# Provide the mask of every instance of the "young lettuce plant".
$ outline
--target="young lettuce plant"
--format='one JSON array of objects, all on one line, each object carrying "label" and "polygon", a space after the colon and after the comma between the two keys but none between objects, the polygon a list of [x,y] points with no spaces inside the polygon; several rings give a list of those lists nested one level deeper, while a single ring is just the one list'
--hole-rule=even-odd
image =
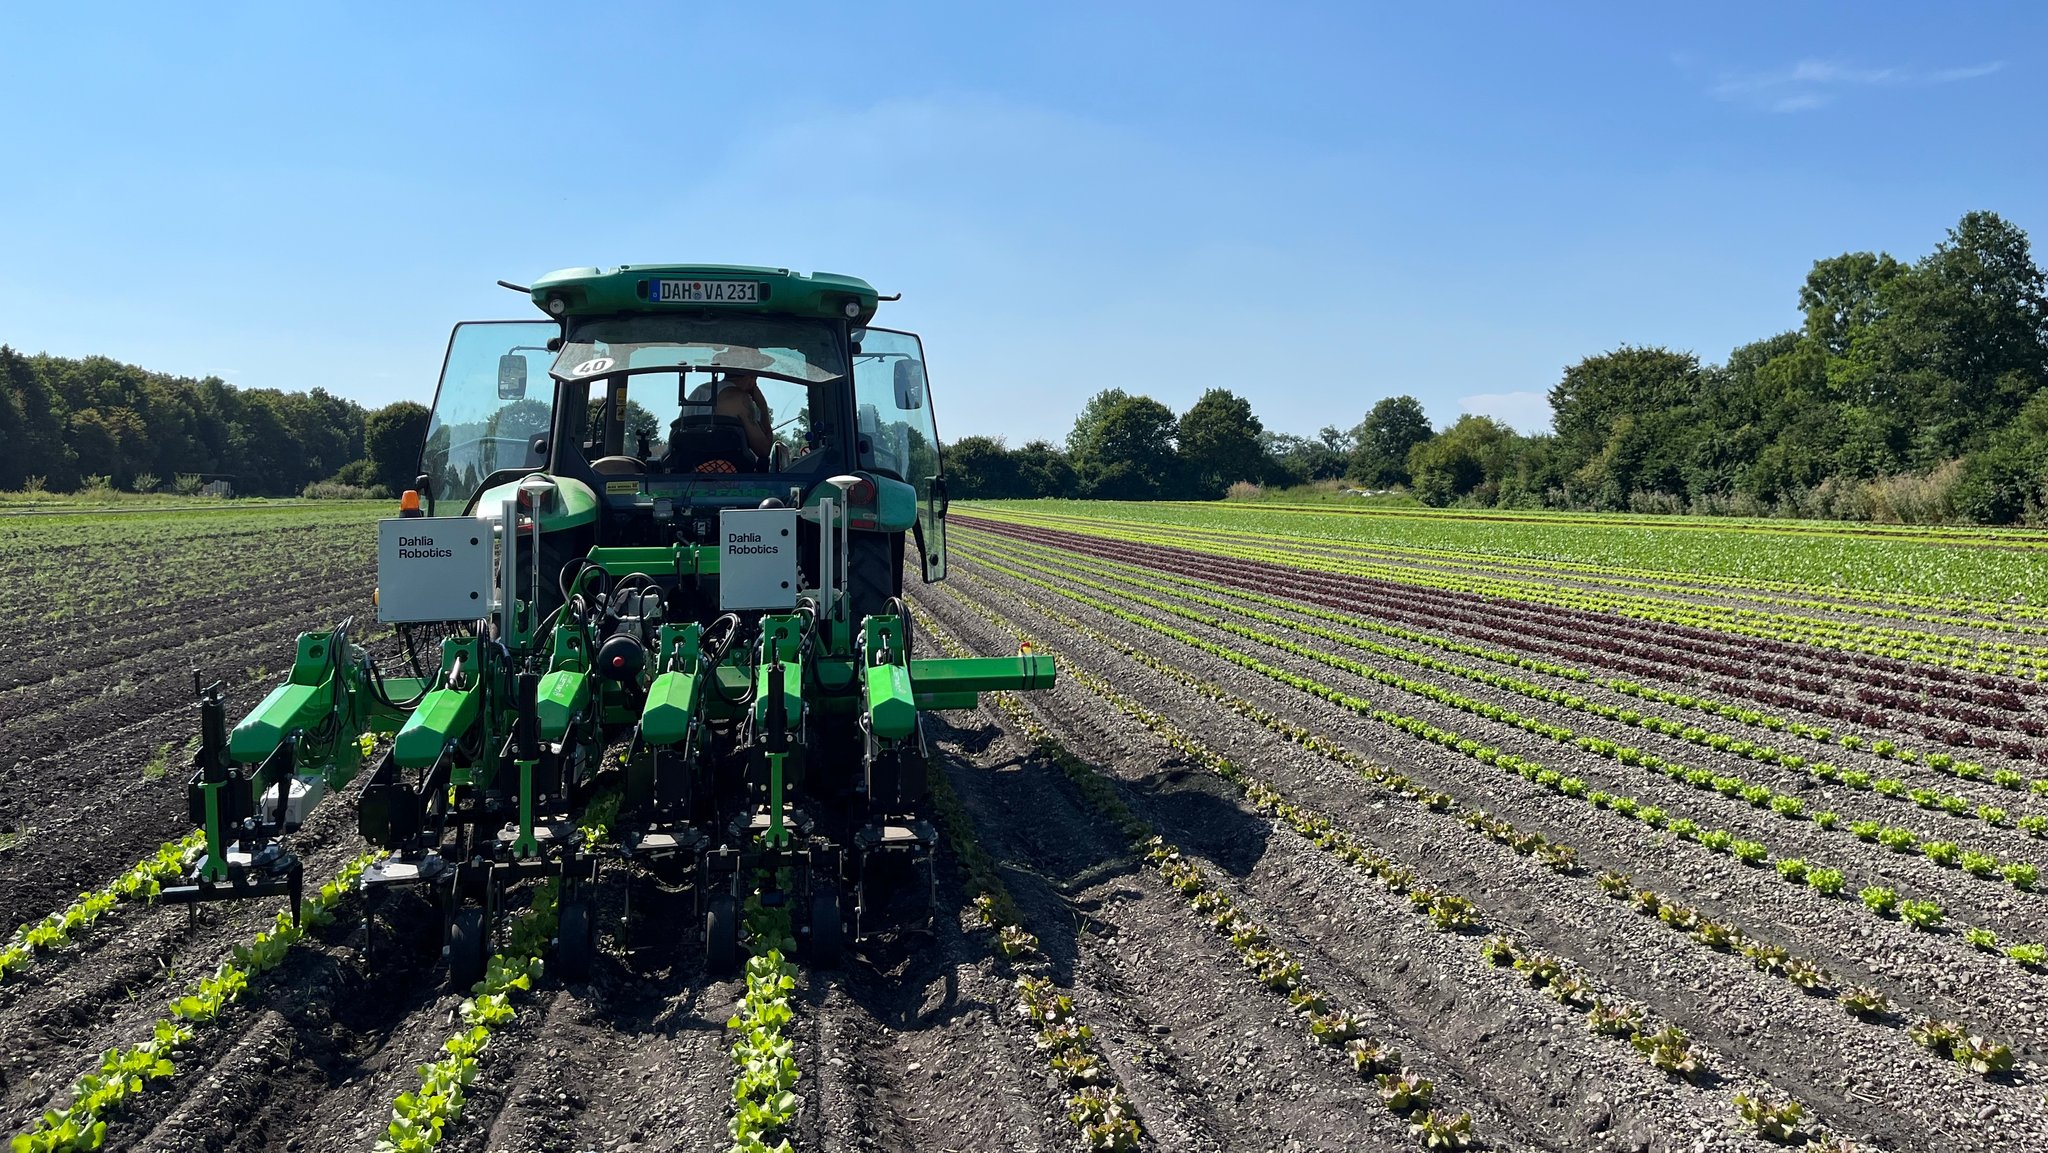
[{"label": "young lettuce plant", "polygon": [[1790,1144],[1795,1138],[1805,1109],[1795,1100],[1772,1101],[1738,1092],[1733,1100],[1741,1117],[1760,1136],[1775,1143]]}]

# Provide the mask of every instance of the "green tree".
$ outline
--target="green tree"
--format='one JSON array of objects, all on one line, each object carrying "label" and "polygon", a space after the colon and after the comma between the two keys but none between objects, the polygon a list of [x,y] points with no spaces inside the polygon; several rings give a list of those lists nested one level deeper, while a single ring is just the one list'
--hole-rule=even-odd
[{"label": "green tree", "polygon": [[1356,447],[1350,459],[1348,476],[1368,486],[1384,488],[1411,481],[1407,463],[1413,447],[1430,439],[1435,434],[1420,402],[1411,395],[1382,398],[1374,405],[1356,431]]},{"label": "green tree", "polygon": [[1068,435],[1065,446],[1069,457],[1076,461],[1084,459],[1091,454],[1102,423],[1112,408],[1129,398],[1129,394],[1118,388],[1109,388],[1099,392],[1085,402]]},{"label": "green tree", "polygon": [[2040,523],[2048,516],[2048,389],[2035,394],[2021,409],[2015,420],[1992,436],[1986,448],[1968,458],[1954,496],[1956,509],[1974,521],[1987,524]]},{"label": "green tree", "polygon": [[1566,369],[1561,382],[1550,390],[1549,397],[1558,444],[1574,467],[1590,460],[1604,449],[1617,419],[1626,416],[1640,416],[1682,407],[1696,401],[1702,384],[1700,367],[1696,355],[1659,348],[1623,346],[1613,351],[1590,357]]},{"label": "green tree", "polygon": [[1081,492],[1078,475],[1067,455],[1050,442],[1042,439],[1028,442],[1013,454],[1020,496],[1036,498],[1077,498]]},{"label": "green tree", "polygon": [[1805,317],[1804,335],[1820,344],[1830,355],[1843,356],[1854,336],[1870,327],[1882,314],[1881,296],[1885,286],[1902,274],[1905,267],[1889,255],[1858,252],[1816,261],[1799,291],[1799,305]]},{"label": "green tree", "polygon": [[1175,489],[1180,463],[1174,441],[1178,422],[1171,409],[1147,396],[1127,396],[1111,405],[1097,424],[1085,455],[1077,455],[1076,464],[1090,495],[1105,499],[1154,499]]},{"label": "green tree", "polygon": [[1017,460],[999,437],[968,436],[946,446],[945,467],[950,495],[961,498],[1004,499],[1022,495]]},{"label": "green tree", "polygon": [[1442,434],[1412,447],[1408,463],[1416,494],[1425,503],[1441,507],[1467,497],[1491,506],[1507,473],[1520,438],[1510,428],[1490,417],[1467,413]]},{"label": "green tree", "polygon": [[1260,438],[1264,426],[1254,414],[1249,402],[1225,389],[1215,388],[1206,391],[1178,421],[1176,439],[1181,457],[1201,497],[1220,497],[1230,484],[1240,481],[1254,481],[1264,476],[1266,461]]},{"label": "green tree", "polygon": [[[375,481],[395,493],[412,488],[420,466],[429,418],[429,409],[413,401],[398,401],[369,412],[364,419],[365,458],[372,463]],[[468,494],[440,494],[436,497],[460,497]]]}]

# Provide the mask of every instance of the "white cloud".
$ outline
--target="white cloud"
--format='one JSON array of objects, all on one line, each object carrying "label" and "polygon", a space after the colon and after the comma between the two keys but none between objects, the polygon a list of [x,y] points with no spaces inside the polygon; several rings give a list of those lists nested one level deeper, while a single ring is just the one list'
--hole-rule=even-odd
[{"label": "white cloud", "polygon": [[1550,431],[1552,414],[1547,393],[1536,391],[1514,391],[1501,393],[1476,394],[1458,398],[1460,412],[1493,417],[1526,435]]},{"label": "white cloud", "polygon": [[1807,58],[1788,67],[1765,72],[1725,74],[1709,91],[1718,99],[1776,113],[1805,111],[1825,107],[1850,90],[1878,87],[1922,87],[1949,84],[1981,78],[2002,70],[2005,64],[1999,61],[1927,71],[1898,68],[1861,68],[1830,60]]}]

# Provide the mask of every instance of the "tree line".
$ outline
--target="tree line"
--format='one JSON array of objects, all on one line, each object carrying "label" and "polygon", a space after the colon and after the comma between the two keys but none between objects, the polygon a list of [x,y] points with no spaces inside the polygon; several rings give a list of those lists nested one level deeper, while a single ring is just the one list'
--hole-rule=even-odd
[{"label": "tree line", "polygon": [[24,354],[0,344],[0,489],[45,488],[58,492],[99,486],[139,492],[173,487],[190,490],[219,479],[245,495],[289,495],[323,481],[394,491],[411,484],[429,416],[424,405],[403,401],[372,410],[317,388],[306,392],[237,388],[214,376],[197,379],[152,372],[103,357],[72,358]]},{"label": "tree line", "polygon": [[[1735,348],[1721,364],[1703,364],[1693,352],[1625,345],[1569,365],[1548,392],[1553,430],[1529,436],[1481,414],[1436,429],[1412,395],[1382,396],[1356,423],[1302,436],[1267,430],[1246,398],[1216,387],[1181,414],[1154,399],[1111,387],[1088,399],[1063,444],[1038,439],[1013,449],[1000,438],[967,436],[945,450],[950,492],[961,497],[1219,498],[1237,483],[1282,486],[1340,480],[1369,489],[1403,488],[1428,505],[1822,516],[1856,519],[2048,524],[2048,282],[2023,231],[1991,212],[1966,214],[1928,254],[1910,263],[1884,253],[1849,253],[1816,261],[1797,292],[1802,326]],[[426,408],[407,401],[372,410],[328,393],[233,388],[215,376],[191,380],[102,359],[26,356],[0,345],[0,489],[183,486],[219,477],[244,493],[289,494],[321,480],[395,490],[409,485],[425,434]]]},{"label": "tree line", "polygon": [[1854,519],[2048,524],[2048,283],[2023,231],[1991,212],[1967,213],[1927,255],[1909,263],[1884,253],[1850,253],[1816,261],[1797,292],[1802,327],[1737,347],[1721,364],[1704,364],[1692,352],[1626,345],[1571,364],[1549,391],[1553,431],[1527,436],[1490,417],[1470,414],[1434,429],[1413,396],[1386,396],[1349,429],[1332,424],[1311,438],[1267,431],[1243,396],[1212,388],[1179,416],[1158,401],[1111,388],[1088,400],[1063,445],[1039,439],[1014,450],[999,439],[969,436],[947,450],[948,483],[954,495],[994,497],[1215,498],[1236,482],[1283,486],[1340,478],[1367,488],[1403,487],[1430,505],[1820,516]]}]

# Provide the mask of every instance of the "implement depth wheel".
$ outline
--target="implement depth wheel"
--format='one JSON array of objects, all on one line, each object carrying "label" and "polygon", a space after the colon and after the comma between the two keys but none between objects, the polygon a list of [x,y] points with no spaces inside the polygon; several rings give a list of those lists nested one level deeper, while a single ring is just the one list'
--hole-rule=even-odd
[{"label": "implement depth wheel", "polygon": [[448,981],[451,990],[465,993],[485,977],[489,953],[489,938],[484,911],[479,908],[461,908],[449,920],[446,943],[449,971]]},{"label": "implement depth wheel", "polygon": [[843,953],[844,937],[839,898],[837,889],[821,889],[813,893],[811,901],[811,928],[809,948],[809,958],[812,965],[821,968],[830,968],[838,966]]},{"label": "implement depth wheel", "polygon": [[707,971],[714,976],[727,976],[737,969],[738,934],[738,907],[735,899],[730,893],[719,893],[710,897],[707,903],[704,932],[704,944]]},{"label": "implement depth wheel", "polygon": [[556,969],[565,982],[578,983],[588,980],[594,963],[596,948],[595,916],[587,901],[574,901],[563,906],[559,914],[556,950]]}]

